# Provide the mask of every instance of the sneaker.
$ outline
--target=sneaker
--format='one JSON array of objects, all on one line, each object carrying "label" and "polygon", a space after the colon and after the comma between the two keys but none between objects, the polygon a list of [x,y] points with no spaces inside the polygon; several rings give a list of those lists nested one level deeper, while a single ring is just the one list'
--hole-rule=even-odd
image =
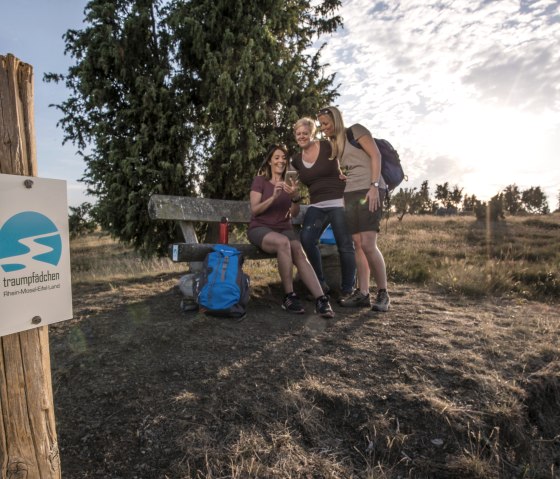
[{"label": "sneaker", "polygon": [[292,292],[286,295],[282,304],[281,308],[291,313],[298,314],[302,314],[305,312],[300,300],[296,294]]},{"label": "sneaker", "polygon": [[327,295],[320,296],[322,297],[317,298],[316,303],[315,312],[319,314],[324,318],[333,318],[335,315],[330,304]]},{"label": "sneaker", "polygon": [[339,301],[340,306],[347,307],[371,307],[370,301],[370,297],[369,293],[363,294],[358,288],[354,292],[347,296],[341,298]]},{"label": "sneaker", "polygon": [[390,300],[389,296],[386,290],[378,290],[376,297],[371,309],[373,311],[382,312],[386,312],[389,310]]}]

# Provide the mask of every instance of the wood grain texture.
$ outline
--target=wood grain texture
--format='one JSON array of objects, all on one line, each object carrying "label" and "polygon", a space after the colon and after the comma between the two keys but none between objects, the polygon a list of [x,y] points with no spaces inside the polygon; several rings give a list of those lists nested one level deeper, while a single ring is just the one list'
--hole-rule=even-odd
[{"label": "wood grain texture", "polygon": [[[0,479],[60,479],[61,475],[53,402],[49,347],[48,326],[38,328],[0,337]],[[0,173],[30,176],[36,176],[37,172],[33,102],[33,68],[11,55],[0,56]]]}]

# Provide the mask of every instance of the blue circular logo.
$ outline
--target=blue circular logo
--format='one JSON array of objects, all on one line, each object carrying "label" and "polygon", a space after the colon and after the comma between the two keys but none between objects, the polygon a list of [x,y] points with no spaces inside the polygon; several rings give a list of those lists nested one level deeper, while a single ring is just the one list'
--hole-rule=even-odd
[{"label": "blue circular logo", "polygon": [[54,223],[45,215],[31,211],[25,211],[17,214],[8,219],[0,229],[0,266],[4,272],[9,272],[38,267],[37,263],[45,263],[56,266],[60,261],[62,250],[62,242],[61,237]]}]

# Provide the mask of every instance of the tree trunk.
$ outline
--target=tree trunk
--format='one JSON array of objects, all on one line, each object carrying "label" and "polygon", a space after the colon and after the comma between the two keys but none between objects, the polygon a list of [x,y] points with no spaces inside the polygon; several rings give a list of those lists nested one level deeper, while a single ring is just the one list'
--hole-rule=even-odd
[{"label": "tree trunk", "polygon": [[[52,479],[61,477],[60,464],[53,404],[49,349],[48,326],[0,337],[0,479]],[[0,58],[0,173],[36,176],[37,170],[34,125],[33,94],[33,68],[9,54]]]}]

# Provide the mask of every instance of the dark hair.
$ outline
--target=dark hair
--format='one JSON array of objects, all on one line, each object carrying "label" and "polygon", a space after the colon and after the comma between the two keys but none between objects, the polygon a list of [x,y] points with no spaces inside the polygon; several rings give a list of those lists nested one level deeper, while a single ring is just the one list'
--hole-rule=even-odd
[{"label": "dark hair", "polygon": [[[272,171],[269,162],[273,155],[276,150],[280,150],[284,152],[287,158],[288,156],[288,150],[284,145],[280,144],[271,144],[268,149],[265,158],[261,164],[258,171],[258,175],[264,175],[268,179],[272,179]],[[287,166],[284,172],[284,176],[287,169]]]}]

